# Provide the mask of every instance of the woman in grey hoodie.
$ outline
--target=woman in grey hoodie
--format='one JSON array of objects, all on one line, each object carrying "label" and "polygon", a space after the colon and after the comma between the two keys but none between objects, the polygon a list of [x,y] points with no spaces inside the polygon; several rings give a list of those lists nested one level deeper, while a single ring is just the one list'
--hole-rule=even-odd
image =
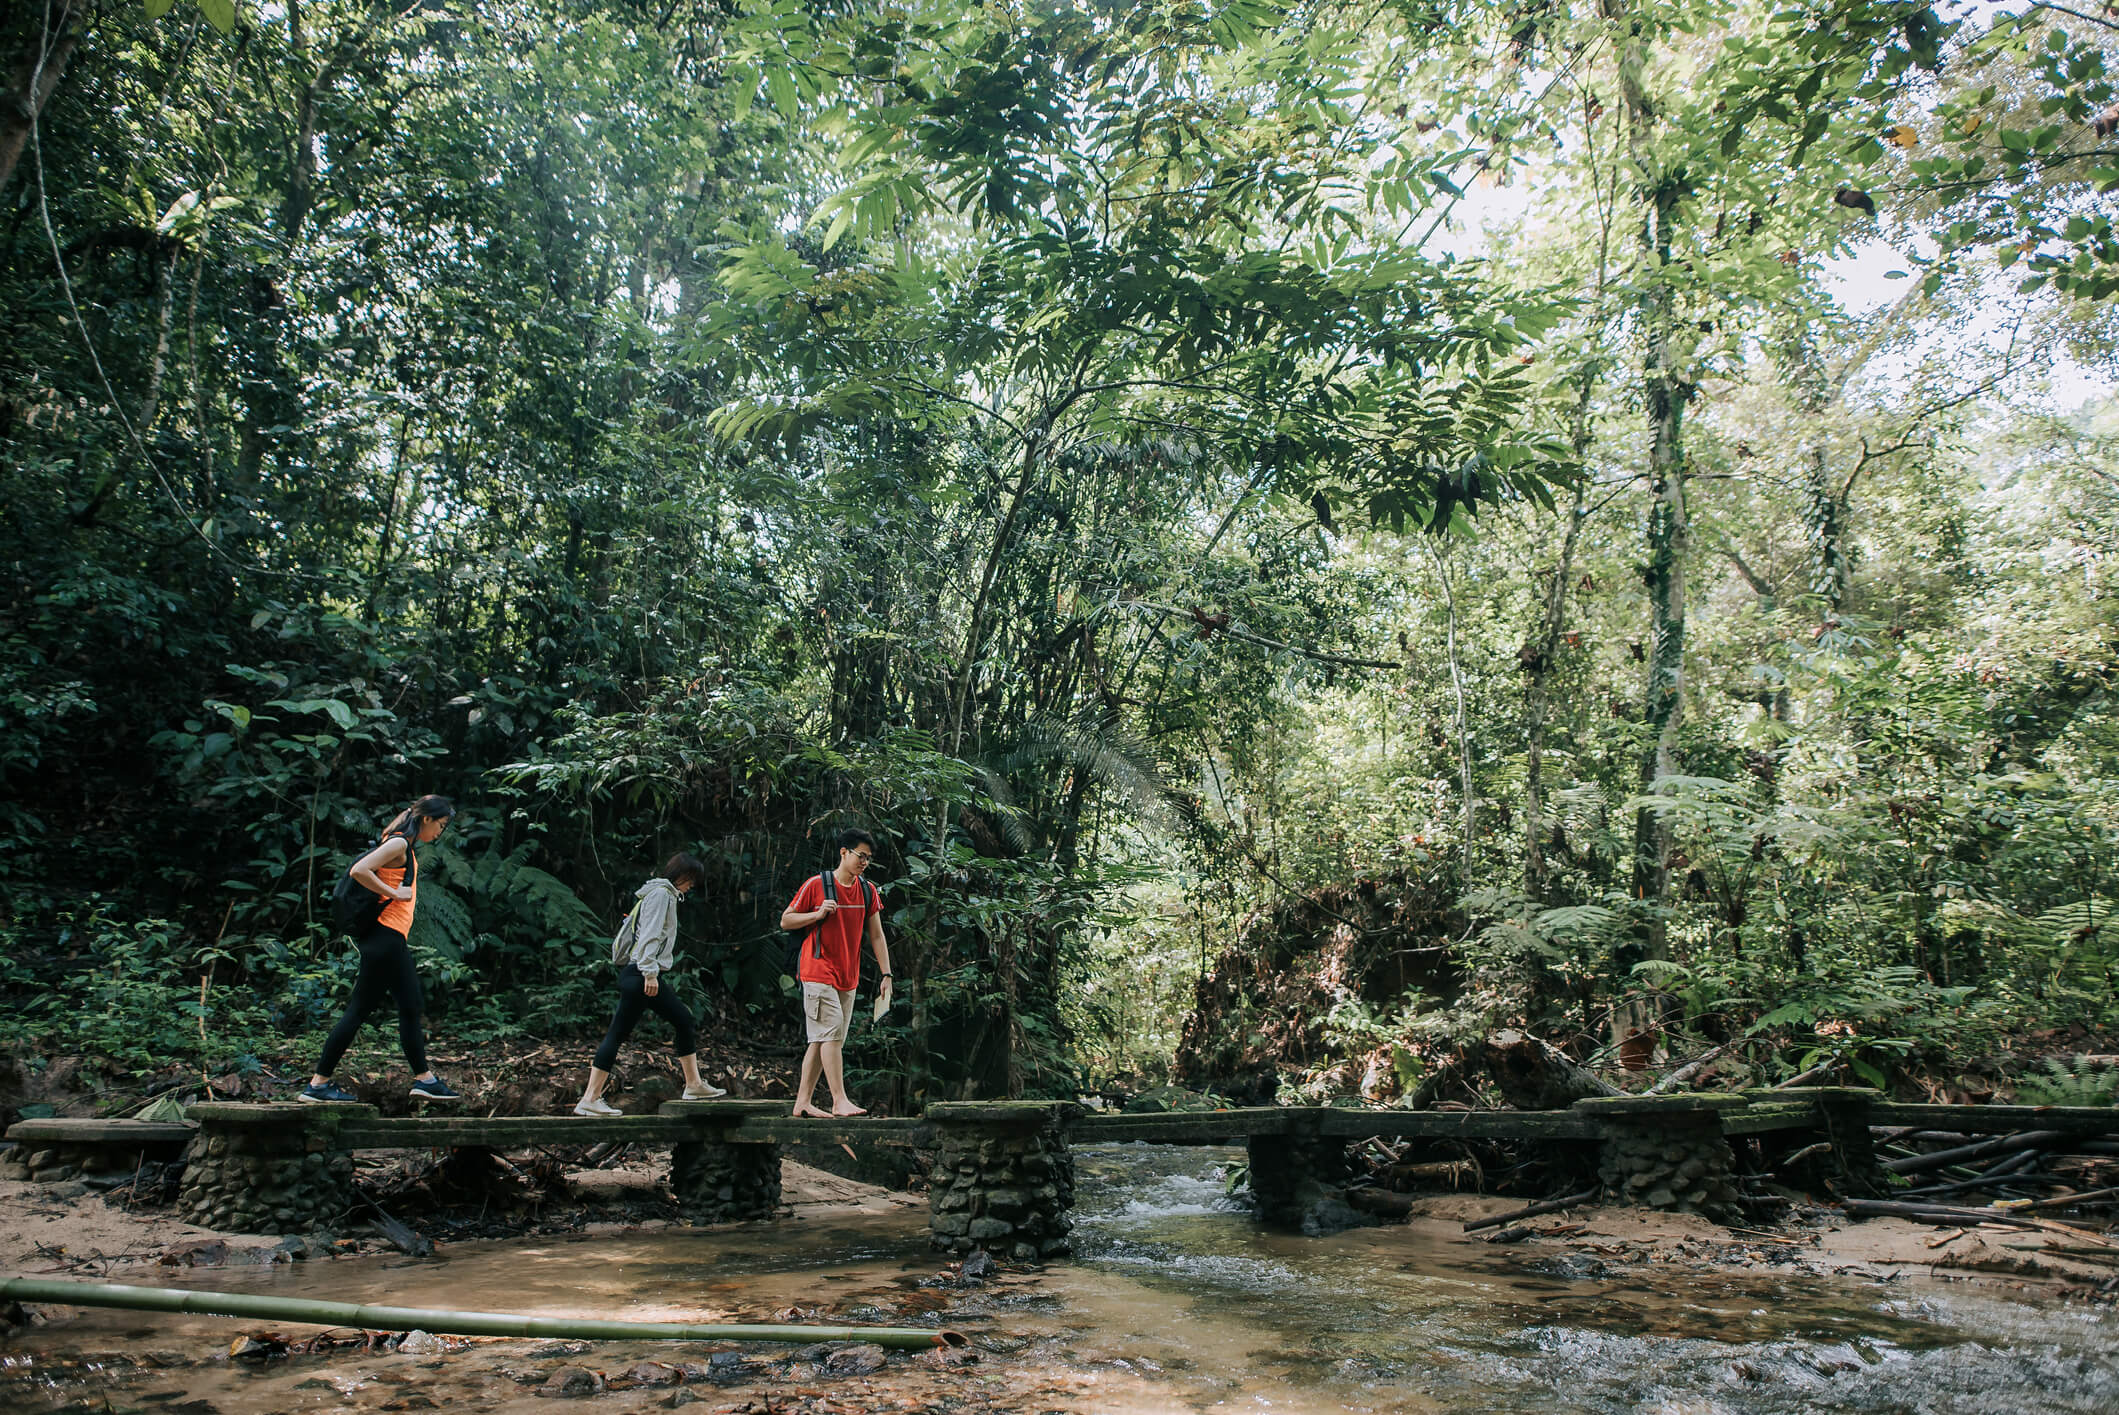
[{"label": "woman in grey hoodie", "polygon": [[654,1011],[673,1026],[684,1082],[683,1099],[704,1101],[727,1093],[703,1082],[698,1071],[695,1021],[667,981],[677,937],[677,905],[686,894],[705,881],[705,865],[693,855],[681,853],[671,857],[661,874],[647,881],[636,893],[636,904],[613,941],[612,961],[619,965],[619,998],[607,1034],[595,1055],[584,1095],[573,1109],[578,1116],[609,1116],[623,1113],[602,1099],[619,1049],[630,1036],[645,1009]]}]

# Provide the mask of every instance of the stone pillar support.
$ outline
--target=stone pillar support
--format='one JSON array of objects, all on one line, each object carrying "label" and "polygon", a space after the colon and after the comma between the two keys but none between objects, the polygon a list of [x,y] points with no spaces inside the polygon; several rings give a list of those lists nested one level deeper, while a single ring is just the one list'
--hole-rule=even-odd
[{"label": "stone pillar support", "polygon": [[[1781,1183],[1843,1197],[1877,1197],[1889,1193],[1891,1188],[1875,1150],[1870,1130],[1870,1106],[1882,1093],[1867,1087],[1820,1086],[1746,1092],[1752,1102],[1808,1101],[1815,1107],[1817,1129],[1782,1132],[1762,1139],[1768,1166]],[[1790,1165],[1785,1159],[1801,1155]]]},{"label": "stone pillar support", "polygon": [[353,1154],[339,1139],[342,1128],[373,1121],[378,1113],[373,1106],[346,1104],[323,1105],[216,1103],[189,1106],[185,1117],[199,1124],[179,1199],[179,1212],[187,1222],[225,1232],[272,1234],[303,1233],[337,1224],[352,1207]]},{"label": "stone pillar support", "polygon": [[1344,1193],[1351,1173],[1347,1161],[1347,1139],[1317,1134],[1298,1112],[1291,1112],[1288,1125],[1278,1132],[1252,1132],[1247,1138],[1248,1182],[1261,1224],[1282,1231],[1316,1234],[1339,1231],[1355,1222],[1367,1222],[1344,1205]]},{"label": "stone pillar support", "polygon": [[1748,1103],[1743,1096],[1722,1094],[1680,1094],[1665,1096],[1596,1097],[1575,1102],[1574,1111],[1595,1117],[1601,1129],[1599,1175],[1608,1200],[1677,1212],[1699,1213],[1723,1223],[1739,1222],[1743,1216],[1735,1179],[1733,1154],[1720,1124],[1721,1111],[1743,1109]]},{"label": "stone pillar support", "polygon": [[785,1103],[765,1101],[680,1101],[664,1102],[657,1113],[682,1119],[688,1124],[686,1137],[673,1142],[669,1180],[673,1194],[692,1223],[715,1224],[775,1218],[781,1203],[781,1151],[776,1140],[743,1137],[737,1129],[745,1118],[786,1115]]},{"label": "stone pillar support", "polygon": [[1075,1171],[1064,1126],[1081,1108],[1069,1102],[947,1102],[928,1106],[925,1117],[935,1126],[936,1154],[930,1181],[930,1235],[934,1248],[963,1255],[978,1249],[1019,1261],[1034,1261],[1067,1255]]}]

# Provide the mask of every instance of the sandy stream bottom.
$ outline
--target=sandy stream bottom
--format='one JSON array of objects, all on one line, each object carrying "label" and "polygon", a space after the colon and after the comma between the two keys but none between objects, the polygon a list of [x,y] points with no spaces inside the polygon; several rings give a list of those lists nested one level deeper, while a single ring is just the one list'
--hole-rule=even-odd
[{"label": "sandy stream bottom", "polygon": [[[1459,1196],[1427,1200],[1409,1223],[1316,1239],[1263,1234],[1221,1200],[1208,1158],[1086,1154],[1078,1261],[967,1284],[925,1248],[924,1202],[788,1164],[789,1219],[714,1229],[600,1226],[564,1237],[457,1243],[422,1261],[384,1253],[261,1263],[279,1239],[223,1237],[222,1267],[157,1262],[216,1237],[156,1215],[129,1215],[89,1197],[56,1203],[31,1185],[0,1184],[0,1272],[61,1271],[144,1284],[278,1292],[340,1300],[647,1320],[770,1321],[952,1327],[973,1340],[963,1356],[748,1345],[447,1339],[400,1352],[345,1345],[302,1351],[317,1327],[56,1307],[0,1340],[0,1411],[204,1415],[421,1410],[638,1412],[695,1406],[702,1415],[830,1415],[834,1412],[1115,1412],[1625,1411],[1632,1415],[1746,1415],[1778,1411],[2119,1412],[2119,1319],[2068,1275],[2113,1269],[2039,1252],[2039,1236],[1980,1229],[1938,1244],[1938,1230],[1889,1220],[1813,1231],[1727,1232],[1699,1219],[1594,1209],[1536,1221],[1542,1236],[1500,1248],[1462,1234],[1462,1220],[1513,1207],[1511,1201]],[[68,1268],[93,1253],[118,1260]]]}]

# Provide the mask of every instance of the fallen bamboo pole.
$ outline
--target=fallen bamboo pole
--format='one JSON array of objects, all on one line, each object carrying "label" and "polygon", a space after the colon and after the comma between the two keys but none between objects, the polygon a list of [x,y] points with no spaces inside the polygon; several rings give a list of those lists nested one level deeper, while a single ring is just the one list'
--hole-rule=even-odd
[{"label": "fallen bamboo pole", "polygon": [[2018,1218],[2003,1210],[1898,1202],[1849,1199],[1843,1205],[1845,1213],[1855,1217],[1899,1217],[1915,1221],[1954,1226],[1994,1223],[2022,1227],[2044,1227],[2038,1220]]},{"label": "fallen bamboo pole", "polygon": [[132,1286],[57,1279],[18,1278],[0,1284],[0,1300],[225,1316],[308,1324],[458,1335],[610,1340],[763,1341],[805,1344],[823,1341],[865,1342],[899,1350],[968,1345],[968,1337],[945,1329],[660,1323],[384,1306],[213,1291]]},{"label": "fallen bamboo pole", "polygon": [[2107,1202],[2119,1197],[2119,1187],[2109,1187],[2089,1191],[2037,1200],[2020,1202],[2012,1205],[2015,1212],[2027,1212],[2040,1209],[2059,1208],[2087,1202]]},{"label": "fallen bamboo pole", "polygon": [[1469,1232],[1505,1224],[1521,1219],[1557,1212],[1586,1203],[1594,1199],[1601,1191],[1601,1186],[1575,1194],[1533,1204],[1527,1207],[1463,1224],[1463,1231]]},{"label": "fallen bamboo pole", "polygon": [[2067,1138],[2058,1132],[2035,1131],[2001,1136],[1974,1144],[1884,1162],[1882,1168],[1890,1172],[1903,1174],[1920,1172],[2030,1148],[2049,1147]]}]

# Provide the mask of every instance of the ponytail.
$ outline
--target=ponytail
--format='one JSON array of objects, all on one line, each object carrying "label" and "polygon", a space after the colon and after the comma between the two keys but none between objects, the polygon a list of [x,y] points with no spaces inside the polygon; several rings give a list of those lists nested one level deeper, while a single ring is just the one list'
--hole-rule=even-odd
[{"label": "ponytail", "polygon": [[394,817],[383,830],[382,838],[386,840],[392,836],[400,836],[406,839],[408,849],[417,843],[419,825],[424,821],[431,819],[447,820],[455,814],[455,807],[446,797],[430,794],[417,799]]}]

